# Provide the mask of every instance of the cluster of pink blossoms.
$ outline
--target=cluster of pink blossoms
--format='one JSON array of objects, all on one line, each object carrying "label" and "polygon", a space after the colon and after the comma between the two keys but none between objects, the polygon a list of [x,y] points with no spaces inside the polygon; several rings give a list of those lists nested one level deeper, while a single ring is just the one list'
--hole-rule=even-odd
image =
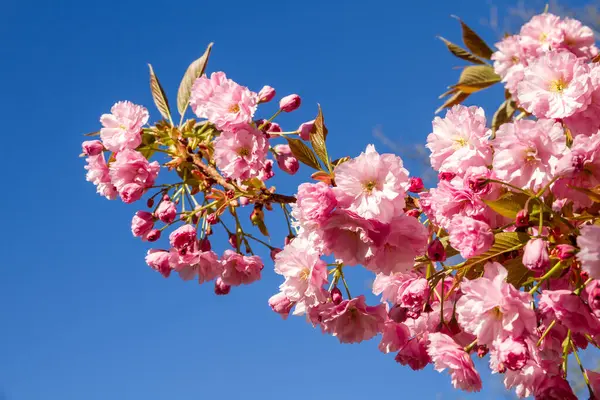
[{"label": "cluster of pink blossoms", "polygon": [[[152,96],[164,119],[148,127],[148,110],[128,102],[118,102],[101,120],[100,140],[84,141],[83,152],[87,157],[87,177],[104,197],[132,203],[147,195],[146,210],[137,211],[130,224],[133,235],[147,242],[157,242],[168,228],[168,244],[147,251],[146,263],[167,278],[175,271],[183,280],[214,281],[215,294],[227,295],[233,286],[247,285],[260,279],[266,264],[250,244],[265,246],[274,262],[274,272],[284,277],[278,291],[267,302],[280,316],[303,315],[309,323],[344,343],[357,343],[377,337],[381,353],[394,353],[396,362],[418,371],[430,364],[438,371],[448,371],[454,388],[478,392],[483,384],[472,358],[488,356],[491,373],[502,375],[505,386],[519,396],[539,399],[577,399],[567,379],[567,361],[574,358],[580,365],[591,398],[600,398],[600,374],[582,367],[578,352],[600,344],[600,72],[593,32],[578,21],[545,13],[524,24],[519,34],[504,38],[490,57],[507,90],[507,99],[519,114],[490,129],[483,108],[454,104],[443,117],[436,117],[427,140],[431,165],[438,175],[436,186],[425,190],[422,179],[410,176],[399,156],[378,153],[371,144],[357,157],[330,158],[323,114],[287,133],[274,120],[278,115],[296,110],[301,102],[299,95],[284,96],[269,119],[257,119],[258,107],[273,100],[276,91],[268,85],[256,93],[226,77],[222,71],[203,75],[210,50],[187,71],[177,98],[182,121],[176,126],[161,86],[151,69]],[[271,184],[275,166],[293,176],[302,163],[315,170],[311,181],[300,184],[295,196],[279,194]],[[271,245],[265,214],[276,206],[288,225],[282,248]],[[373,273],[372,293],[381,301],[351,292],[349,275],[360,266]],[[213,249],[216,229],[229,240],[220,256]],[[156,182],[160,165],[172,172],[173,183]],[[197,118],[184,120],[188,104]]]}]

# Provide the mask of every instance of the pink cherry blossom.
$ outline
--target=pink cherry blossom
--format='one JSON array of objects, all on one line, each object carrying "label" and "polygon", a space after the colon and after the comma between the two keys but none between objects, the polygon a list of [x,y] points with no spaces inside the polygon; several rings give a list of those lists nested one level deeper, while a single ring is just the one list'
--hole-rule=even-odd
[{"label": "pink cherry blossom", "polygon": [[292,207],[292,214],[301,226],[314,225],[318,226],[325,223],[337,205],[337,200],[331,187],[323,182],[315,183],[303,183],[298,187],[297,202]]},{"label": "pink cherry blossom", "polygon": [[159,163],[155,161],[151,163],[140,153],[134,150],[126,149],[117,154],[115,162],[111,164],[109,169],[110,177],[120,196],[125,203],[130,203],[139,200],[146,189],[152,186],[158,174],[160,167]]},{"label": "pink cherry blossom", "polygon": [[590,59],[598,54],[598,49],[595,45],[594,31],[589,27],[584,25],[578,20],[566,17],[562,22],[561,27],[563,31],[564,39],[563,45],[576,56]]},{"label": "pink cherry blossom", "polygon": [[167,224],[172,223],[175,219],[177,213],[176,204],[171,201],[162,201],[157,208],[155,213],[157,218],[163,222]]},{"label": "pink cherry blossom", "polygon": [[452,379],[452,385],[456,388],[471,392],[475,392],[480,391],[482,386],[481,379],[478,373],[475,369],[472,359],[451,337],[441,333],[430,333],[428,336],[429,344],[427,351],[433,361],[436,371],[441,372],[448,369]]},{"label": "pink cherry blossom", "polygon": [[552,179],[558,160],[566,149],[565,134],[561,125],[551,120],[519,120],[514,122],[501,125],[493,142],[495,150],[493,162],[494,171],[499,179],[523,188],[540,189]]},{"label": "pink cherry blossom", "polygon": [[517,371],[522,369],[530,358],[529,352],[526,343],[522,340],[516,340],[510,336],[496,338],[492,343],[490,357],[490,366],[492,370],[497,372],[501,368],[506,368],[512,371]]},{"label": "pink cherry blossom", "polygon": [[281,315],[283,319],[287,319],[292,308],[293,308],[294,304],[283,292],[279,292],[271,297],[268,302],[273,311]]},{"label": "pink cherry blossom", "polygon": [[172,270],[169,263],[169,252],[164,250],[149,249],[147,255],[145,259],[147,264],[152,268],[162,274],[165,278],[169,277]]},{"label": "pink cherry blossom", "polygon": [[520,31],[520,35],[523,45],[530,54],[541,54],[551,49],[559,47],[564,42],[564,32],[560,17],[549,13],[544,13],[533,17],[532,16],[531,20],[523,25]]},{"label": "pink cherry blossom", "polygon": [[575,333],[589,334],[593,336],[600,333],[600,321],[591,311],[588,305],[584,303],[580,296],[576,295],[570,290],[544,290],[540,296],[539,303],[539,309],[544,314],[548,314],[550,318],[555,318],[563,325]]},{"label": "pink cherry blossom", "polygon": [[505,282],[507,275],[506,269],[498,263],[488,263],[484,267],[485,273],[483,277],[472,280],[464,280],[461,284],[462,297],[458,299],[456,306],[458,321],[465,331],[476,335],[479,344],[491,345],[494,340],[501,334],[505,333],[516,339],[533,332],[536,325],[536,319],[535,314],[530,305],[532,298],[530,294],[515,289],[512,285]]},{"label": "pink cherry blossom", "polygon": [[577,259],[581,264],[582,269],[589,274],[589,276],[595,279],[600,279],[600,226],[596,225],[586,225],[580,229],[580,236],[577,237],[577,244],[580,249],[579,253],[577,255]]},{"label": "pink cherry blossom", "polygon": [[478,107],[468,107],[461,105],[456,105],[447,111],[445,118],[436,117],[433,122],[433,131],[427,138],[427,147],[431,152],[430,159],[432,167],[437,171],[449,171],[460,174],[464,173],[468,167],[490,165],[492,152],[488,139],[491,132],[486,126],[486,121],[483,109]]},{"label": "pink cherry blossom", "polygon": [[529,240],[525,246],[522,260],[524,266],[533,271],[538,273],[543,272],[550,266],[550,263],[548,249],[548,244],[546,240],[539,238],[536,238]]},{"label": "pink cherry blossom", "polygon": [[101,141],[97,140],[93,140],[89,141],[84,141],[82,144],[82,150],[85,155],[90,156],[96,156],[102,153],[104,149],[104,147]]},{"label": "pink cherry blossom", "polygon": [[570,385],[563,377],[556,375],[544,378],[535,391],[535,399],[540,400],[577,400],[577,399]]},{"label": "pink cherry blossom", "polygon": [[415,337],[410,339],[406,345],[402,347],[394,359],[402,365],[407,365],[414,370],[420,370],[430,363],[431,359],[427,351],[428,342],[426,338]]},{"label": "pink cherry blossom", "polygon": [[214,142],[214,156],[216,164],[226,178],[245,180],[256,177],[266,167],[266,157],[268,153],[268,142],[264,135],[259,131],[251,126],[247,125],[239,128],[234,131],[224,131]]},{"label": "pink cherry blossom", "polygon": [[142,126],[148,122],[149,116],[148,110],[142,106],[136,105],[128,101],[122,101],[113,105],[111,109],[111,114],[103,114],[100,120],[103,126],[99,133],[105,148],[114,152],[119,152],[125,149],[135,149],[141,144],[142,140],[141,132]]},{"label": "pink cherry blossom", "polygon": [[88,171],[86,174],[86,180],[93,183],[96,187],[97,193],[105,197],[110,200],[114,200],[117,195],[117,190],[113,184],[109,173],[109,169],[107,165],[103,154],[102,153],[95,156],[89,156],[87,159],[87,164],[84,168]]},{"label": "pink cherry blossom", "polygon": [[451,245],[460,252],[462,257],[469,258],[482,254],[488,250],[494,244],[494,235],[489,225],[484,222],[466,216],[456,215],[451,221],[448,230]]},{"label": "pink cherry blossom", "polygon": [[587,108],[576,113],[569,117],[565,118],[564,123],[570,128],[573,135],[574,136],[581,134],[590,136],[597,133],[600,128],[600,65],[594,63],[589,66],[590,70],[589,73],[591,88],[590,103]]},{"label": "pink cherry blossom", "polygon": [[293,154],[290,149],[289,145],[280,144],[273,147],[276,157],[279,168],[288,174],[293,175],[298,171],[300,165],[298,160]]},{"label": "pink cherry blossom", "polygon": [[517,99],[525,110],[539,118],[565,118],[585,109],[589,104],[591,99],[592,87],[589,74],[589,67],[570,52],[563,51],[548,53],[530,64],[524,71],[524,77],[517,87]]},{"label": "pink cherry blossom", "polygon": [[191,91],[190,104],[195,114],[201,118],[206,118],[216,126],[220,130],[232,130],[237,127],[248,125],[251,121],[256,110],[259,99],[257,94],[227,78],[224,72],[213,72],[210,78],[203,76],[197,79],[194,83]]},{"label": "pink cherry blossom", "polygon": [[137,211],[132,220],[131,229],[133,236],[138,237],[142,237],[143,240],[145,240],[147,235],[148,235],[154,226],[154,219],[151,213],[143,211]]},{"label": "pink cherry blossom", "polygon": [[383,303],[376,306],[370,306],[366,305],[364,294],[360,296],[349,300],[344,300],[340,304],[322,308],[319,313],[320,323],[323,332],[328,333],[338,338],[341,343],[358,343],[372,338],[384,329],[384,325],[387,318],[386,306]]},{"label": "pink cherry blossom", "polygon": [[590,387],[591,385],[593,393],[596,397],[600,397],[600,373],[593,371],[589,370],[585,370],[590,382]]},{"label": "pink cherry blossom", "polygon": [[264,266],[262,260],[257,256],[244,256],[231,250],[225,250],[222,258],[223,270],[221,277],[223,283],[233,286],[238,286],[244,284],[249,284],[261,278],[261,271]]},{"label": "pink cherry blossom", "polygon": [[589,306],[591,310],[597,318],[600,318],[600,280],[594,280],[586,286],[586,291],[588,294],[587,301]]},{"label": "pink cherry blossom", "polygon": [[521,36],[517,35],[512,35],[504,38],[495,45],[498,49],[491,57],[494,62],[494,70],[501,78],[507,90],[514,94],[516,91],[518,83],[524,78],[524,70],[527,65],[527,56],[524,48],[521,42]]},{"label": "pink cherry blossom", "polygon": [[281,99],[279,104],[280,108],[280,110],[284,112],[288,112],[288,113],[293,111],[300,107],[301,103],[301,97],[296,94],[293,94],[286,96]]},{"label": "pink cherry blossom", "polygon": [[373,145],[368,145],[366,151],[357,157],[339,165],[335,168],[336,186],[333,190],[336,196],[339,207],[349,210],[364,218],[375,218],[382,222],[387,223],[396,215],[402,214],[405,203],[405,191],[404,187],[408,181],[408,171],[404,169],[402,160],[397,156],[390,154],[378,154]]},{"label": "pink cherry blossom", "polygon": [[403,324],[389,320],[385,322],[382,332],[382,338],[379,346],[379,350],[386,354],[392,352],[398,351],[406,345],[410,337],[410,333],[407,327]]}]

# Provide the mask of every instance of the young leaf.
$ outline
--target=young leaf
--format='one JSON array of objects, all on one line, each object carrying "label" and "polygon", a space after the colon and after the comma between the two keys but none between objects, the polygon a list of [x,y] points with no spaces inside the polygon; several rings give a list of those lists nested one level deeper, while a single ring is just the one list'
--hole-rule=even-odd
[{"label": "young leaf", "polygon": [[442,110],[446,108],[449,108],[455,105],[462,103],[470,94],[471,93],[466,93],[459,90],[451,97],[444,102],[435,112],[436,114],[438,113]]},{"label": "young leaf", "polygon": [[299,161],[312,168],[318,170],[322,170],[318,160],[313,151],[300,140],[286,137],[291,150],[293,154]]},{"label": "young leaf", "polygon": [[315,152],[319,158],[324,164],[328,170],[331,170],[331,164],[328,155],[326,145],[326,139],[328,132],[324,122],[324,118],[320,104],[318,107],[318,114],[313,125],[313,127],[310,133],[310,140],[313,148]]},{"label": "young leaf", "polygon": [[485,204],[489,206],[493,210],[499,214],[503,216],[514,220],[516,217],[518,212],[523,209],[526,202],[528,198],[526,195],[509,192],[502,196],[496,200],[484,200]]},{"label": "young leaf", "polygon": [[463,41],[465,45],[470,51],[476,55],[485,59],[491,59],[492,53],[493,55],[493,50],[486,44],[484,40],[479,37],[474,31],[461,20],[459,18],[459,22],[461,23]]},{"label": "young leaf", "polygon": [[470,259],[465,262],[465,266],[474,266],[491,260],[501,254],[520,249],[526,244],[530,237],[528,234],[521,232],[500,232],[495,235],[495,241],[493,246],[486,252]]},{"label": "young leaf", "polygon": [[501,77],[495,73],[493,67],[489,65],[479,65],[475,66],[469,66],[463,69],[458,83],[451,87],[460,89],[462,92],[471,93],[475,92],[490,86],[500,81]]},{"label": "young leaf", "polygon": [[442,37],[438,37],[447,47],[450,52],[456,57],[475,64],[485,64],[485,62],[481,60],[472,54],[468,51],[457,45],[449,41]]},{"label": "young leaf", "polygon": [[494,139],[496,135],[496,132],[501,125],[511,120],[516,110],[514,101],[509,98],[503,102],[494,115],[492,121],[492,135],[490,139]]},{"label": "young leaf", "polygon": [[157,108],[163,117],[168,120],[171,121],[170,109],[167,98],[163,89],[160,83],[153,70],[152,64],[148,64],[149,68],[150,76],[150,84],[152,96],[155,104]]},{"label": "young leaf", "polygon": [[503,261],[503,265],[506,269],[508,273],[507,278],[507,282],[511,284],[517,288],[519,288],[533,275],[532,271],[528,269],[523,265],[521,256],[504,262]]},{"label": "young leaf", "polygon": [[179,113],[183,116],[188,106],[191,93],[192,86],[196,79],[204,73],[213,44],[211,42],[202,56],[191,64],[186,71],[178,89],[177,102],[177,106]]},{"label": "young leaf", "polygon": [[570,186],[571,188],[587,195],[593,202],[600,203],[600,186],[590,189],[583,188]]}]

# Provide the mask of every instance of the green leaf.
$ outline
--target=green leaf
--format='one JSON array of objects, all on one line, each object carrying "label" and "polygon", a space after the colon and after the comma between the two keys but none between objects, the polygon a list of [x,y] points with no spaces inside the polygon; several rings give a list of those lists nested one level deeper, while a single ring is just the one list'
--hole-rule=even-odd
[{"label": "green leaf", "polygon": [[585,194],[590,198],[593,202],[600,203],[600,186],[597,187],[592,189],[580,188],[581,187],[568,186],[575,190]]},{"label": "green leaf", "polygon": [[448,108],[461,103],[471,94],[460,91],[458,91],[458,92],[444,102],[435,112],[436,114],[440,112],[442,110],[446,108]]},{"label": "green leaf", "polygon": [[152,96],[155,104],[157,108],[163,117],[164,118],[170,121],[171,120],[170,109],[167,98],[163,89],[158,79],[155,74],[152,66],[148,63],[150,75],[150,84]]},{"label": "green leaf", "polygon": [[491,126],[492,130],[492,135],[490,139],[494,139],[496,135],[496,132],[501,125],[507,122],[510,122],[516,110],[516,105],[513,100],[509,98],[502,103],[495,113],[493,117]]},{"label": "green leaf", "polygon": [[485,64],[485,62],[481,60],[477,57],[461,47],[455,44],[440,36],[439,38],[447,47],[450,52],[456,57],[475,64]]},{"label": "green leaf", "polygon": [[192,86],[196,79],[204,73],[213,44],[211,42],[202,56],[190,64],[179,86],[177,98],[177,106],[179,113],[183,116],[188,106],[191,93]]},{"label": "green leaf", "polygon": [[475,66],[468,66],[464,68],[459,78],[459,82],[450,87],[460,89],[462,92],[471,93],[481,90],[501,81],[501,77],[495,73],[493,67],[489,65],[477,65]]},{"label": "green leaf", "polygon": [[318,170],[322,170],[318,160],[313,151],[300,140],[286,137],[291,150],[293,154],[299,161],[312,168]]},{"label": "green leaf", "polygon": [[526,244],[530,237],[527,233],[519,232],[500,232],[495,235],[495,241],[492,247],[484,253],[470,259],[465,262],[465,267],[472,267],[486,262],[504,253],[520,249]]},{"label": "green leaf", "polygon": [[331,164],[328,155],[326,145],[326,139],[328,132],[324,122],[324,118],[320,104],[318,107],[318,114],[313,125],[313,127],[310,133],[310,140],[313,148],[315,152],[319,158],[327,168],[331,172]]},{"label": "green leaf", "polygon": [[349,156],[345,156],[340,158],[339,158],[333,161],[332,164],[335,167],[341,164],[350,160],[351,159]]},{"label": "green leaf", "polygon": [[511,284],[517,288],[520,288],[527,280],[533,276],[532,271],[528,269],[523,265],[521,256],[513,259],[503,262],[503,266],[506,268],[508,273],[507,278],[507,282]]},{"label": "green leaf", "polygon": [[466,47],[475,55],[489,60],[493,54],[493,50],[487,45],[485,41],[468,26],[461,20],[459,18],[459,22],[461,23],[463,41]]},{"label": "green leaf", "polygon": [[495,200],[483,200],[485,204],[489,206],[493,210],[497,213],[503,216],[514,220],[516,217],[518,212],[524,209],[525,203],[527,202],[528,196],[521,193],[508,192],[499,198]]}]

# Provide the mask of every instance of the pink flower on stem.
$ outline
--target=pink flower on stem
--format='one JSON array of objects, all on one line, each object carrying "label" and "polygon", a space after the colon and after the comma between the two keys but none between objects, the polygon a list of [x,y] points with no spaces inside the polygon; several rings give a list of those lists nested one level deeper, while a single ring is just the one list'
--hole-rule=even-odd
[{"label": "pink flower on stem", "polygon": [[431,333],[428,335],[429,345],[427,351],[431,358],[435,366],[436,371],[441,372],[448,369],[452,379],[452,385],[456,388],[471,392],[476,392],[481,390],[482,384],[481,379],[478,373],[475,369],[472,359],[451,337],[441,333]]},{"label": "pink flower on stem", "polygon": [[539,301],[539,309],[542,314],[548,314],[548,317],[557,319],[561,324],[575,333],[589,334],[593,336],[600,333],[600,321],[591,311],[590,307],[584,303],[582,299],[570,290],[544,290],[541,295]]},{"label": "pink flower on stem", "polygon": [[315,120],[311,120],[301,124],[297,130],[302,140],[308,141],[310,138],[310,133],[313,129]]},{"label": "pink flower on stem", "polygon": [[298,159],[294,156],[289,146],[288,145],[281,144],[274,146],[274,150],[279,168],[290,175],[294,175],[298,170],[300,166]]},{"label": "pink flower on stem", "polygon": [[406,325],[389,320],[385,322],[382,332],[382,338],[378,349],[384,353],[396,352],[403,348],[407,344],[410,337],[410,333]]},{"label": "pink flower on stem", "polygon": [[279,292],[271,297],[268,302],[273,311],[281,315],[283,319],[287,319],[292,308],[293,308],[294,304],[283,292]]},{"label": "pink flower on stem", "polygon": [[85,155],[90,156],[96,156],[102,153],[104,149],[104,147],[101,141],[97,140],[93,140],[89,141],[84,141],[82,144],[82,150]]},{"label": "pink flower on stem", "polygon": [[157,218],[163,222],[167,224],[171,223],[175,220],[177,212],[176,205],[171,201],[162,201],[157,208],[155,213]]},{"label": "pink flower on stem", "polygon": [[166,278],[168,278],[172,270],[169,261],[169,252],[164,250],[150,249],[147,254],[145,259],[147,264],[152,268],[160,273]]},{"label": "pink flower on stem", "polygon": [[384,223],[389,222],[395,216],[403,213],[405,191],[404,187],[408,182],[408,171],[404,168],[401,158],[391,154],[378,154],[373,145],[368,145],[366,151],[359,156],[335,167],[336,186],[333,190],[338,201],[338,206],[353,212],[364,218],[374,218]]},{"label": "pink flower on stem", "polygon": [[255,93],[231,80],[227,78],[225,72],[213,72],[209,79],[205,76],[199,77],[194,83],[191,91],[190,104],[195,114],[201,118],[206,118],[216,126],[220,130],[232,130],[237,127],[247,125],[251,122],[259,101],[259,96]]},{"label": "pink flower on stem", "polygon": [[571,116],[564,119],[564,123],[570,128],[573,136],[582,135],[586,135],[588,136],[596,134],[600,128],[600,65],[594,63],[590,65],[590,72],[589,72],[591,87],[590,103],[587,108],[574,114]]},{"label": "pink flower on stem", "polygon": [[580,229],[580,236],[577,237],[577,244],[580,249],[579,253],[577,253],[577,259],[581,264],[582,270],[588,273],[591,278],[600,279],[600,226],[596,225],[586,225]]},{"label": "pink flower on stem", "polygon": [[589,74],[589,67],[572,53],[564,51],[555,51],[545,55],[530,64],[524,71],[524,78],[517,86],[517,99],[525,110],[539,118],[565,118],[585,109],[589,105],[592,91],[592,87]]},{"label": "pink flower on stem", "polygon": [[296,94],[293,94],[286,96],[280,100],[280,110],[284,112],[288,112],[288,113],[293,111],[300,107],[301,103],[301,97]]},{"label": "pink flower on stem", "polygon": [[131,203],[140,199],[147,188],[152,187],[158,174],[160,167],[159,163],[155,161],[151,163],[140,153],[134,150],[126,149],[116,154],[116,160],[110,166],[110,177],[120,196],[125,203]]},{"label": "pink flower on stem", "polygon": [[598,49],[595,45],[594,31],[589,27],[584,25],[578,20],[566,17],[562,22],[561,26],[564,36],[564,44],[568,50],[575,54],[576,56],[590,59],[598,54]]},{"label": "pink flower on stem", "polygon": [[535,272],[541,273],[547,270],[550,265],[550,262],[548,250],[548,244],[546,240],[539,238],[535,238],[529,240],[525,246],[522,260],[525,267]]},{"label": "pink flower on stem", "polygon": [[337,205],[337,200],[333,191],[330,186],[322,182],[315,183],[303,183],[298,187],[297,202],[292,206],[294,218],[303,226],[313,224],[320,225],[326,222]]},{"label": "pink flower on stem", "polygon": [[146,240],[147,235],[151,232],[154,226],[154,218],[152,214],[148,212],[142,211],[137,211],[132,220],[131,228],[133,236],[138,237],[142,237],[143,240]]},{"label": "pink flower on stem", "polygon": [[262,260],[257,256],[244,256],[231,250],[225,250],[222,259],[223,271],[221,275],[221,278],[224,283],[231,286],[238,286],[244,284],[249,284],[261,278],[261,272],[264,266]]},{"label": "pink flower on stem", "polygon": [[489,225],[484,222],[468,217],[458,215],[452,218],[448,231],[449,231],[450,244],[456,249],[460,251],[461,256],[467,259],[484,253],[494,244],[494,235]]},{"label": "pink flower on stem", "polygon": [[258,93],[259,103],[265,103],[269,102],[275,97],[276,93],[275,89],[267,85],[262,88]]},{"label": "pink flower on stem", "polygon": [[597,318],[600,318],[600,280],[595,280],[587,285],[586,290],[588,294],[588,298],[587,299],[589,307]]},{"label": "pink flower on stem", "polygon": [[136,105],[128,101],[115,103],[111,109],[111,114],[103,114],[100,120],[103,126],[99,133],[105,148],[114,152],[119,152],[125,149],[135,149],[141,144],[142,140],[141,132],[142,126],[148,122],[149,116],[148,110],[142,106]]},{"label": "pink flower on stem", "polygon": [[501,42],[495,43],[498,50],[493,54],[491,58],[494,62],[494,69],[497,74],[500,75],[505,86],[508,91],[513,94],[516,92],[517,86],[524,76],[524,70],[527,65],[527,56],[524,48],[521,42],[521,36],[517,35],[504,37]]},{"label": "pink flower on stem", "polygon": [[173,269],[177,271],[183,280],[190,280],[198,277],[199,283],[203,283],[214,279],[222,273],[222,266],[218,259],[217,255],[212,251],[203,249],[197,237],[196,228],[192,225],[187,224],[182,226],[171,233],[169,237],[169,240],[172,247],[170,251],[170,264]]},{"label": "pink flower on stem", "polygon": [[268,151],[268,141],[262,133],[253,127],[248,125],[237,129],[234,131],[224,131],[214,142],[214,156],[216,164],[226,178],[246,180],[258,176],[261,171],[265,168]]},{"label": "pink flower on stem", "polygon": [[560,47],[564,40],[564,33],[561,18],[548,12],[532,17],[530,21],[526,23],[521,27],[520,34],[522,44],[528,53],[533,55],[541,54],[551,49]]},{"label": "pink flower on stem", "polygon": [[495,372],[503,372],[503,369],[508,369],[512,371],[517,371],[522,369],[530,358],[527,346],[523,340],[516,340],[510,336],[500,337],[494,340],[491,347],[491,351],[490,368]]},{"label": "pink flower on stem", "polygon": [[89,156],[86,160],[88,164],[84,167],[88,171],[86,174],[86,180],[93,183],[96,187],[97,193],[105,197],[110,200],[114,200],[117,195],[117,190],[111,180],[110,173],[103,154],[102,153],[95,156]]},{"label": "pink flower on stem", "polygon": [[415,337],[408,340],[408,343],[400,349],[395,358],[396,362],[406,366],[407,365],[412,369],[416,371],[422,369],[432,361],[427,351],[428,342],[426,338],[420,337]]}]

